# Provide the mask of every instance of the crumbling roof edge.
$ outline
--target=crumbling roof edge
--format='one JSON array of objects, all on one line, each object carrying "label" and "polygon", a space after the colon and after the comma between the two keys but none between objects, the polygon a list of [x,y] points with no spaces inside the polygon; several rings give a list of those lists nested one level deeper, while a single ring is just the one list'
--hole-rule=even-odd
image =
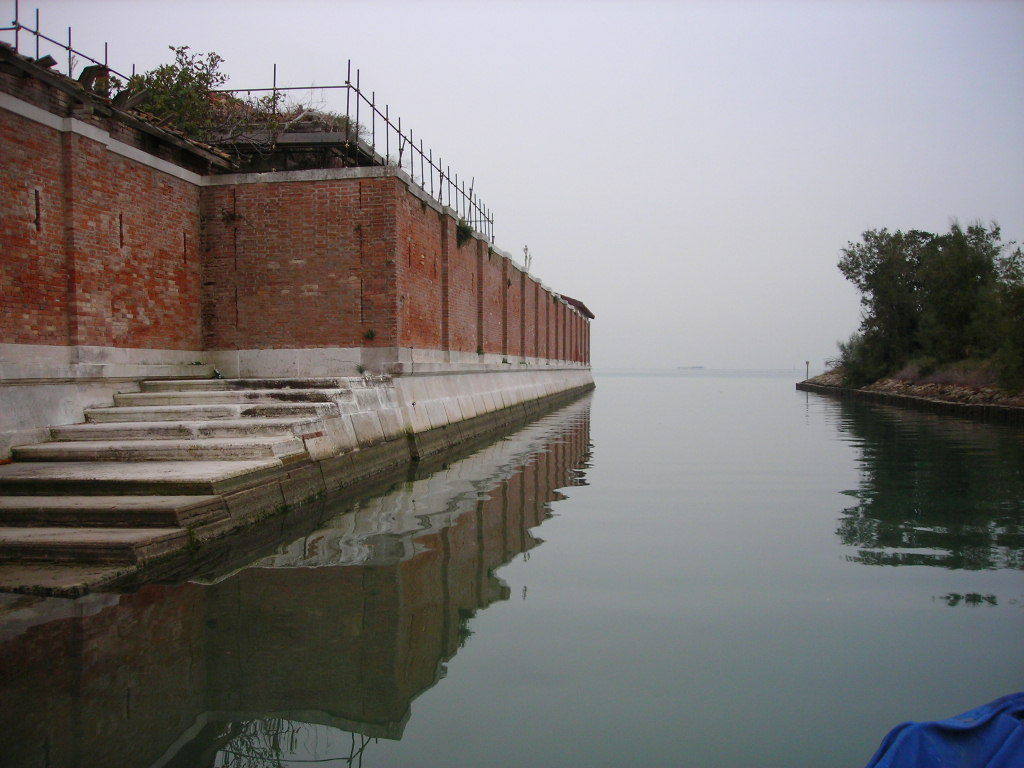
[{"label": "crumbling roof edge", "polygon": [[0,42],[0,63],[10,64],[21,72],[63,92],[75,99],[94,108],[100,114],[114,119],[195,155],[219,169],[230,169],[234,167],[230,155],[216,148],[198,141],[177,130],[157,125],[150,120],[151,116],[144,112],[133,110],[129,112],[115,107],[110,99],[87,89],[79,82],[55,70],[41,66],[33,59],[16,52],[10,44]]}]

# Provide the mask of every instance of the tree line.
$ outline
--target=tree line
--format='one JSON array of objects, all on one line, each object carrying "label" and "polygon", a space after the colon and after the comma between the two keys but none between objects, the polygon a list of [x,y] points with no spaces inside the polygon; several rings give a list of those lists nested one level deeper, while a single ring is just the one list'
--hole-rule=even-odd
[{"label": "tree line", "polygon": [[839,346],[839,356],[834,362],[842,367],[848,386],[864,386],[913,365],[921,375],[942,365],[962,361],[991,368],[999,384],[1012,389],[1024,387],[1024,257],[1015,242],[1003,242],[998,225],[972,224],[966,227],[954,222],[946,233],[938,234],[917,230],[889,232],[886,228],[866,231],[859,242],[850,242],[841,252],[838,268],[860,290],[863,315],[859,330]]}]

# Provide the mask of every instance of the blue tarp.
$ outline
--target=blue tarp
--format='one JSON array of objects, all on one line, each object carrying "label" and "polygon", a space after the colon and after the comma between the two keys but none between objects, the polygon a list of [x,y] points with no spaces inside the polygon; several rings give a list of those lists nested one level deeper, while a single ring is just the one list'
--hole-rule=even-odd
[{"label": "blue tarp", "polygon": [[1003,697],[985,705],[948,719],[931,722],[908,722],[895,727],[885,738],[866,768],[1024,768],[1024,691]]}]

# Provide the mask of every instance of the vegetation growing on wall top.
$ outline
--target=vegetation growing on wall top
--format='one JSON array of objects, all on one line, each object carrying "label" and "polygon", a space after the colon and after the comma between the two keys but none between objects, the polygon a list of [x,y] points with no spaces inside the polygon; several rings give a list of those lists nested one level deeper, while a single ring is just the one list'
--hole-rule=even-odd
[{"label": "vegetation growing on wall top", "polygon": [[196,140],[211,144],[244,142],[251,143],[265,143],[276,134],[289,129],[300,128],[305,131],[339,132],[350,133],[353,139],[364,134],[366,130],[341,114],[290,101],[280,92],[249,98],[241,98],[232,94],[215,92],[227,82],[227,75],[220,69],[225,60],[218,54],[193,52],[189,46],[169,46],[174,55],[172,61],[132,77],[122,90],[137,95],[133,100],[135,108],[148,113],[157,124],[177,130]]},{"label": "vegetation growing on wall top", "polygon": [[456,237],[457,245],[460,246],[472,237],[473,230],[470,224],[465,219],[461,218],[457,221],[456,232]]}]

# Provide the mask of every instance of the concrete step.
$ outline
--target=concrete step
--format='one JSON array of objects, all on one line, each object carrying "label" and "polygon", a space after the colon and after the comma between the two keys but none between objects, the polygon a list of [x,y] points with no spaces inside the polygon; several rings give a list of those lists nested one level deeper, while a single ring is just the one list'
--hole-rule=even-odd
[{"label": "concrete step", "polygon": [[159,421],[147,422],[141,421],[88,423],[50,428],[52,439],[63,441],[138,439],[187,439],[219,437],[266,436],[280,436],[291,435],[294,427],[317,421],[316,417],[283,417],[277,418],[221,419],[186,421]]},{"label": "concrete step", "polygon": [[281,459],[232,461],[66,462],[16,462],[0,466],[0,495],[39,496],[78,495],[100,496],[107,495],[214,495],[230,493],[258,483],[282,470]]},{"label": "concrete step", "polygon": [[149,528],[95,528],[38,527],[16,528],[0,528],[0,561],[39,562],[121,563],[131,564],[184,547],[188,542],[188,532],[182,528],[157,529]]},{"label": "concrete step", "polygon": [[270,402],[266,403],[195,405],[188,404],[112,407],[89,409],[85,411],[86,421],[92,423],[170,421],[187,421],[217,419],[238,419],[247,417],[336,416],[340,412],[336,403],[301,402],[297,403]]},{"label": "concrete step", "polygon": [[188,496],[126,496],[0,496],[0,526],[89,527],[187,527],[202,526],[215,521],[227,518],[228,514],[223,502],[219,497],[210,495]]},{"label": "concrete step", "polygon": [[12,563],[0,563],[0,591],[21,592],[40,592],[57,596],[72,598],[81,596],[92,591],[98,591],[105,585],[127,570],[125,564],[32,562],[26,563],[10,562]]},{"label": "concrete step", "polygon": [[156,392],[210,390],[292,389],[350,389],[352,380],[344,378],[274,378],[270,379],[243,379],[161,380],[145,381],[141,383],[142,392]]},{"label": "concrete step", "polygon": [[351,402],[355,399],[350,389],[250,389],[248,390],[200,390],[128,393],[119,393],[114,395],[115,406],[172,405],[181,404],[271,403],[282,402]]},{"label": "concrete step", "polygon": [[237,460],[296,457],[305,453],[303,441],[293,436],[268,437],[214,438],[188,439],[59,441],[12,448],[12,458],[16,461],[50,461],[59,462],[82,461],[90,462],[122,461],[127,462],[154,461]]}]

